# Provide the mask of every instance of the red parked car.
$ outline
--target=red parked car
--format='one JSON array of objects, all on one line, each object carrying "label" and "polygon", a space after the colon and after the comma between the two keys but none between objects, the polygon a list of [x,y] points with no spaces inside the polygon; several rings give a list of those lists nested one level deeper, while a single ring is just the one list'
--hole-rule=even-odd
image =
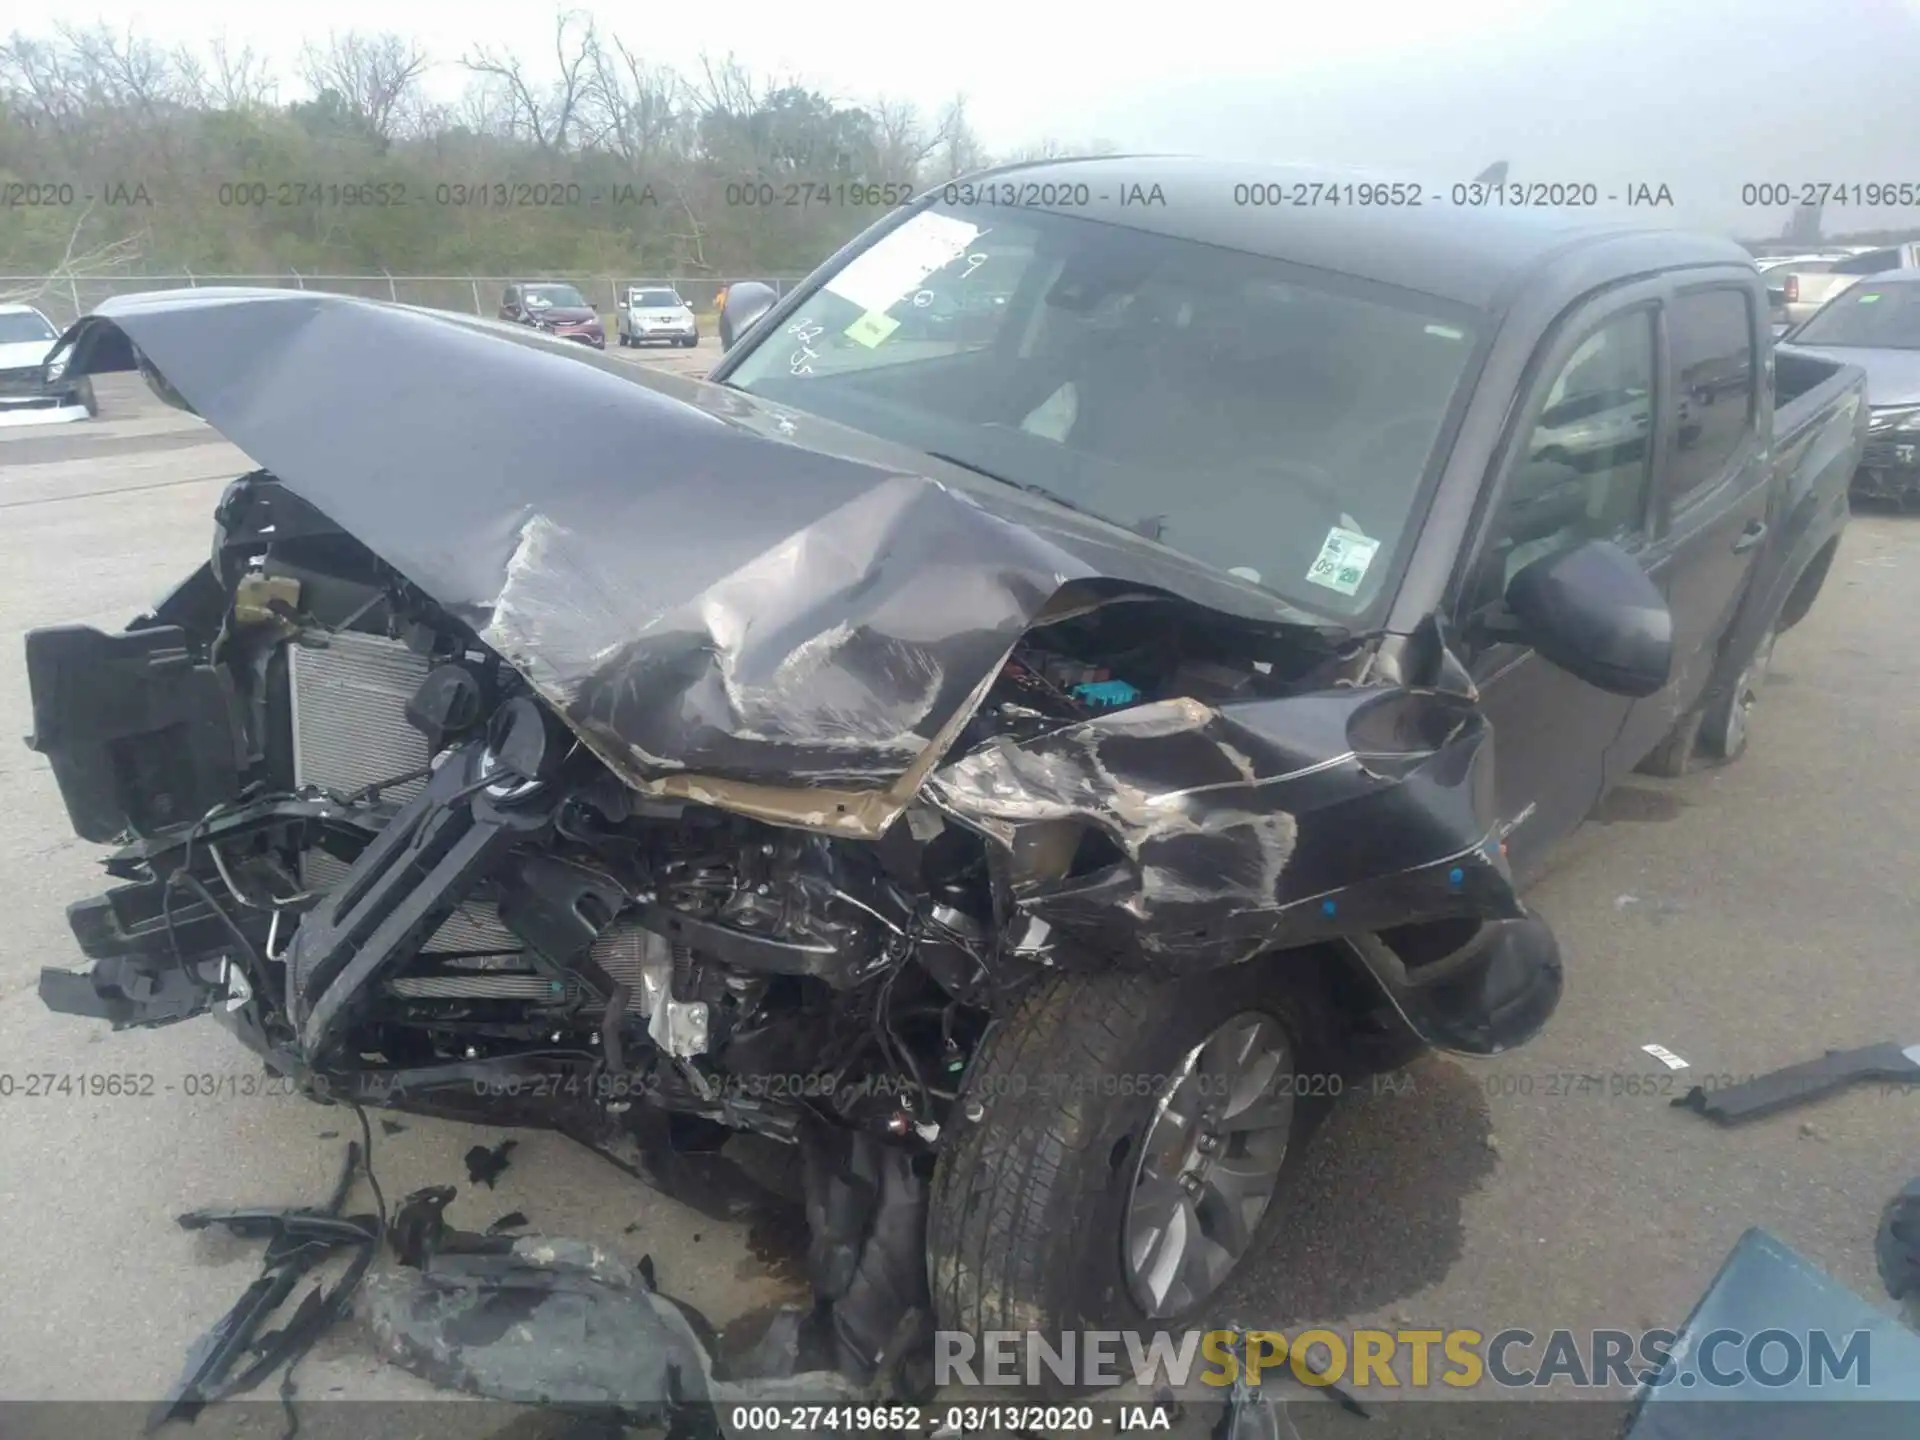
[{"label": "red parked car", "polygon": [[565,283],[532,282],[510,284],[505,288],[498,318],[535,326],[557,336],[578,341],[604,351],[606,340],[602,318],[576,287]]}]

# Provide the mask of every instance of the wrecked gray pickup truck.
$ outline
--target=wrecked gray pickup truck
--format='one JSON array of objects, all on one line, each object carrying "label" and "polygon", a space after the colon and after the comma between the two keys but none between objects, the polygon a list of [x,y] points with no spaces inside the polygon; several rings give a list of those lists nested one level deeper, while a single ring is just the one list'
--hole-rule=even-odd
[{"label": "wrecked gray pickup truck", "polygon": [[[1730,243],[1516,214],[1249,209],[1231,202],[1237,170],[1105,159],[950,185],[878,223],[770,312],[736,286],[730,353],[710,382],[674,378],[497,323],[311,293],[200,290],[115,299],[64,337],[77,373],[135,367],[253,458],[217,506],[209,561],[124,633],[52,627],[26,637],[35,731],[81,837],[109,846],[113,889],[70,910],[90,972],[45,971],[45,1004],[128,1028],[213,1013],[278,1071],[329,1097],[566,1131],[656,1178],[742,1134],[803,1159],[820,1295],[843,1364],[873,1366],[913,1311],[950,1328],[1122,1328],[1195,1310],[1236,1265],[1339,1075],[1420,1042],[1488,1055],[1534,1035],[1561,994],[1559,951],[1514,887],[1614,780],[1651,756],[1736,755],[1769,637],[1807,613],[1837,543],[1864,421],[1858,372],[1805,360],[1777,396],[1760,279]],[[1022,203],[1030,185],[1087,191],[1070,212]],[[979,317],[952,332],[899,320],[941,306]]]}]

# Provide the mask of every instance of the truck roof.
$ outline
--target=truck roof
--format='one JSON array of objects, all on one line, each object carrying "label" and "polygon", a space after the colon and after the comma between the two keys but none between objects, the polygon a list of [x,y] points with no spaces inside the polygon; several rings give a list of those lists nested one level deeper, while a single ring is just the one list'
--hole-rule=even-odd
[{"label": "truck roof", "polygon": [[[1752,264],[1750,253],[1730,239],[1648,223],[1596,221],[1580,209],[1453,205],[1450,183],[1412,182],[1403,175],[1302,165],[1235,162],[1185,156],[1122,155],[1040,161],[1000,167],[965,177],[956,184],[1016,184],[1020,203],[1369,279],[1484,309],[1503,309],[1502,297],[1567,249],[1618,241],[1637,252],[1630,270],[1643,270],[1646,241],[1658,241],[1665,265]],[[1297,186],[1362,184],[1412,184],[1423,198],[1419,205],[1379,205],[1337,203],[1265,205],[1236,200],[1236,186],[1282,186],[1289,197]],[[1088,203],[1047,198],[1047,185],[1086,185]],[[1151,200],[1157,184],[1165,203]]]}]

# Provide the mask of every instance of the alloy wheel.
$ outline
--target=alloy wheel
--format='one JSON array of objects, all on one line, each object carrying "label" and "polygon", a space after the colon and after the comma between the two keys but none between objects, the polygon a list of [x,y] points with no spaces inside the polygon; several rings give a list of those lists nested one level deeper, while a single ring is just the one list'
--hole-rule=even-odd
[{"label": "alloy wheel", "polygon": [[1151,1319],[1186,1313],[1217,1290],[1245,1254],[1277,1187],[1294,1122],[1294,1053],[1285,1030],[1273,1016],[1246,1010],[1231,1017],[1187,1053],[1158,1103],[1140,1151],[1123,1228],[1123,1264],[1132,1298]]}]

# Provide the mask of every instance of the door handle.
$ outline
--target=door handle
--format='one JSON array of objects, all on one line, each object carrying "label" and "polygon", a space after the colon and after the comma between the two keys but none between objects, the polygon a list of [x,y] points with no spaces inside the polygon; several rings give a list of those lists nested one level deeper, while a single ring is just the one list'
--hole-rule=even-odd
[{"label": "door handle", "polygon": [[1764,521],[1756,520],[1749,523],[1732,545],[1733,552],[1737,554],[1747,552],[1758,546],[1767,534],[1768,526]]}]

